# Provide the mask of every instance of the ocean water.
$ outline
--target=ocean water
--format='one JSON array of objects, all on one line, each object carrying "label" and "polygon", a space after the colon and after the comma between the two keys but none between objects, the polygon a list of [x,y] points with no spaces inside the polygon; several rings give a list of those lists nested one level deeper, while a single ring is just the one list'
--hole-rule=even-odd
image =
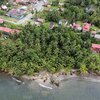
[{"label": "ocean water", "polygon": [[24,84],[20,84],[20,85],[15,82],[12,78],[5,75],[0,75],[0,100],[100,100],[100,83],[98,82],[92,82],[90,81],[77,79],[69,80],[62,82],[59,88],[55,87],[54,86],[52,90],[51,90],[41,87],[36,83],[34,82],[27,82]]}]

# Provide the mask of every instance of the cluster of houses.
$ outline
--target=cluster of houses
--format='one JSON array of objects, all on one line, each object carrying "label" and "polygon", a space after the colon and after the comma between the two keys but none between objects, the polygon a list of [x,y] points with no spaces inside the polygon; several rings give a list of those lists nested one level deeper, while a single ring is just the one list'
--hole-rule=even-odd
[{"label": "cluster of houses", "polygon": [[[0,10],[3,10],[7,12],[6,15],[7,16],[13,18],[17,20],[20,20],[20,22],[22,18],[23,19],[26,15],[31,13],[31,11],[35,10],[40,11],[43,7],[46,3],[47,5],[47,0],[8,0],[8,3],[4,5],[2,5],[0,6]],[[19,30],[7,28],[8,27],[2,27],[4,26],[0,25],[0,32],[2,33],[0,37],[3,37],[4,39],[8,38],[9,35],[13,35],[20,32]],[[32,21],[35,25],[40,26],[44,21],[44,19],[38,18],[34,18]],[[10,4],[15,7],[11,8],[13,9],[8,10],[8,4]],[[0,18],[0,24],[2,24],[7,20],[3,20],[5,19]]]},{"label": "cluster of houses", "polygon": [[86,22],[87,23],[83,23],[82,25],[76,23],[68,24],[68,21],[65,19],[63,19],[58,21],[60,22],[57,24],[61,25],[66,26],[66,27],[74,29],[75,31],[88,32],[92,34],[90,35],[95,37],[93,38],[97,38],[95,39],[100,40],[100,34],[97,33],[100,33],[100,29],[99,31],[90,29],[92,28],[92,25],[91,24]]},{"label": "cluster of houses", "polygon": [[[91,36],[93,36],[96,40],[100,41],[100,34],[97,34],[97,31],[93,31],[89,30],[91,29],[91,24],[89,23],[83,23],[83,24],[82,28],[80,24],[72,23],[74,24],[70,24],[70,27],[76,30],[78,30],[84,32],[90,32]],[[91,48],[92,52],[95,52],[100,53],[100,44],[92,44]]]},{"label": "cluster of houses", "polygon": [[11,9],[6,15],[8,16],[19,20],[23,18],[27,12],[27,7],[25,6],[23,6],[17,9]]},{"label": "cluster of houses", "polygon": [[75,30],[85,32],[91,32],[91,34],[95,35],[97,32],[98,31],[93,30],[92,32],[91,30],[92,25],[91,24],[86,22],[85,23],[81,23],[83,24],[81,25],[77,23],[68,24],[68,21],[66,19],[63,19],[59,20],[58,24],[61,25],[66,26]]},{"label": "cluster of houses", "polygon": [[[0,32],[4,33],[3,34],[2,36],[5,40],[9,35],[14,35],[19,33],[20,31],[16,29],[12,29],[5,27],[0,27]],[[100,44],[92,44],[91,48],[92,52],[99,53],[100,53]],[[43,19],[38,18],[36,19],[35,19],[37,23],[40,22],[42,23],[43,21]],[[51,22],[51,24],[52,24],[52,23]]]},{"label": "cluster of houses", "polygon": [[[38,11],[37,12],[44,10],[43,9],[45,4],[49,3],[48,2],[47,0],[8,0],[8,3],[4,5],[2,5],[0,6],[0,10],[4,10],[6,14],[5,15],[9,16],[9,17],[17,19],[15,20],[20,20],[24,18],[24,16],[25,18],[27,14],[28,15],[30,13]],[[13,8],[9,10],[9,8],[8,4],[10,4],[14,7]]]},{"label": "cluster of houses", "polygon": [[[71,27],[77,30],[85,32],[90,32],[91,36],[92,36],[98,40],[100,40],[100,35],[99,33],[98,35],[96,31],[90,31],[91,25],[92,24],[87,23],[83,23],[83,26],[82,27],[78,24],[73,23],[73,25],[71,25]],[[100,53],[100,44],[92,44],[91,48],[92,52],[95,52]]]},{"label": "cluster of houses", "polygon": [[90,30],[91,24],[87,23],[84,23],[82,27],[82,31],[85,32],[89,32]]},{"label": "cluster of houses", "polygon": [[80,24],[72,23],[74,24],[70,24],[70,27],[76,30],[82,31],[85,32],[89,32],[91,27],[91,24],[87,23],[83,23],[82,27]]},{"label": "cluster of houses", "polygon": [[[90,33],[92,37],[93,37],[97,40],[100,41],[100,34],[97,33],[100,33],[100,29],[99,31],[93,30],[91,30],[91,26],[93,26],[89,23],[83,23],[82,27],[80,24],[74,23],[68,25],[68,22],[64,19],[63,19],[59,21],[59,25],[63,25],[69,27],[67,28],[71,28],[75,30],[76,31],[86,32]],[[100,44],[92,44],[91,49],[94,53],[95,52],[100,53]],[[53,22],[51,26],[50,24],[51,28],[52,30],[54,26]]]},{"label": "cluster of houses", "polygon": [[80,24],[74,23],[68,25],[68,22],[64,19],[63,19],[59,21],[59,25],[63,25],[73,29],[76,30],[84,32],[90,32],[91,24],[89,23],[83,23],[82,27]]},{"label": "cluster of houses", "polygon": [[100,31],[92,30],[91,29],[92,25],[89,23],[83,23],[82,27],[80,24],[75,23],[68,25],[67,24],[67,21],[64,25],[67,25],[67,28],[68,27],[73,29],[77,31],[85,32],[89,32],[93,38],[94,37],[96,40],[100,40],[100,34],[97,33],[100,33]]}]

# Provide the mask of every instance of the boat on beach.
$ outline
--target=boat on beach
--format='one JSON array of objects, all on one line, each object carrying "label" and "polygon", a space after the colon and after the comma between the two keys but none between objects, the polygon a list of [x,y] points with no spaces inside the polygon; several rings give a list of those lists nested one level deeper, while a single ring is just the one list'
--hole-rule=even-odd
[{"label": "boat on beach", "polygon": [[54,88],[46,86],[40,83],[39,82],[39,86],[43,87],[44,88],[51,89],[52,90]]},{"label": "boat on beach", "polygon": [[12,79],[18,83],[23,83],[23,82],[15,77],[12,77]]}]

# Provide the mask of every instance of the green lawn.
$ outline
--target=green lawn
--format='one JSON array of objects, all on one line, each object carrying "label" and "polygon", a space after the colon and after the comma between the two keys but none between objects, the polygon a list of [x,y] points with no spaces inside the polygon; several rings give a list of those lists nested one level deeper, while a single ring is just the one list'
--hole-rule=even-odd
[{"label": "green lawn", "polygon": [[17,20],[13,18],[7,17],[9,16],[0,15],[0,19],[1,18],[5,20],[16,22],[17,22]]},{"label": "green lawn", "polygon": [[94,30],[100,30],[100,28],[96,27],[97,26],[92,26],[91,29]]}]

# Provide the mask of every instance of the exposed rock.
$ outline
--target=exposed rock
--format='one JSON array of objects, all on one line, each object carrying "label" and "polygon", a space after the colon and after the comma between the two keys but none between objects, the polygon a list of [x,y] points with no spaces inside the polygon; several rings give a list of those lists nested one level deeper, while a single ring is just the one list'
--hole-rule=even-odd
[{"label": "exposed rock", "polygon": [[52,76],[50,80],[52,81],[50,82],[58,87],[60,85],[60,81],[58,80],[53,76]]}]

